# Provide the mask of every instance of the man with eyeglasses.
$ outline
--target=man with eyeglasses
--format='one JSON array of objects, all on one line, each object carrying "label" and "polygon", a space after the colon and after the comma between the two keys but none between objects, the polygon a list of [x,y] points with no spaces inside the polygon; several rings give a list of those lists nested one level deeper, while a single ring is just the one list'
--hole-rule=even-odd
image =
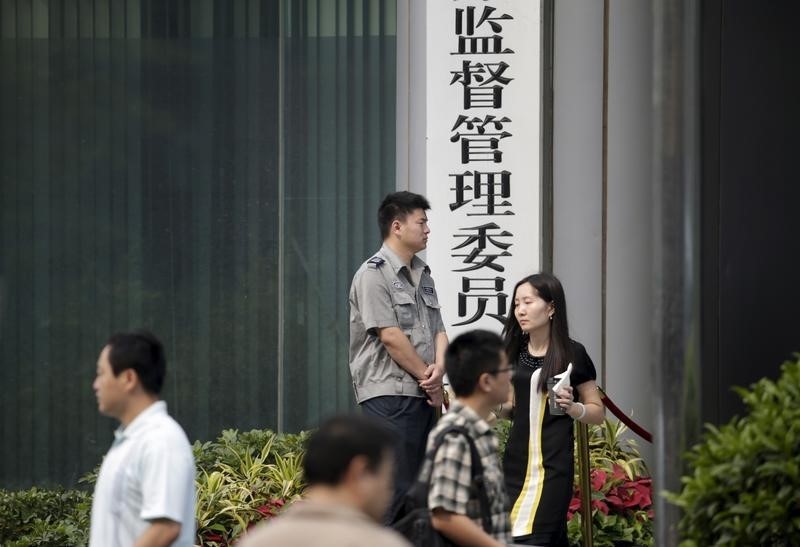
[{"label": "man with eyeglasses", "polygon": [[[428,507],[432,510],[433,527],[456,545],[493,546],[508,545],[512,540],[502,468],[497,455],[498,441],[489,423],[494,408],[510,399],[512,374],[501,338],[497,334],[482,330],[474,330],[460,335],[450,343],[445,354],[445,369],[456,399],[431,432],[428,439],[428,450],[419,481],[429,481]],[[446,433],[439,449],[433,454],[433,446],[440,432],[454,426],[462,428],[473,440],[483,468],[483,480],[491,523],[488,529],[483,526],[480,496],[473,487],[471,472],[472,461],[470,443],[463,433],[452,432]]]}]

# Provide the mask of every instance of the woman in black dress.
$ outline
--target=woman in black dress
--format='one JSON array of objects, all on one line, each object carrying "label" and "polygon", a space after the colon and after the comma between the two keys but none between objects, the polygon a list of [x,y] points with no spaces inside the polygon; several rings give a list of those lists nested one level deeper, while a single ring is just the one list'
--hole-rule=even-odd
[{"label": "woman in black dress", "polygon": [[[566,516],[573,489],[574,464],[573,457],[574,420],[597,424],[603,421],[604,408],[597,389],[595,368],[583,345],[569,338],[564,291],[558,279],[548,273],[539,273],[521,280],[515,287],[513,308],[506,321],[504,335],[509,361],[515,364],[514,391],[510,415],[513,421],[503,461],[507,492],[511,503],[511,523],[515,543],[544,546],[567,546]],[[570,386],[560,389],[555,400],[565,414],[551,414],[548,403],[547,379],[566,371],[571,362]]]}]

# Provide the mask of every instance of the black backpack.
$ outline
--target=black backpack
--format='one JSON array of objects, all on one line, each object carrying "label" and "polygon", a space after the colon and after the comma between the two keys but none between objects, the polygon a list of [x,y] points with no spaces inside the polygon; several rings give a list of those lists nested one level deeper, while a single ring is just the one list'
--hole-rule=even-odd
[{"label": "black backpack", "polygon": [[430,469],[431,473],[426,479],[420,476],[417,481],[410,489],[406,495],[391,525],[394,530],[398,532],[411,542],[415,547],[450,547],[456,545],[447,538],[434,529],[431,520],[431,512],[427,505],[430,486],[430,481],[433,469],[432,463],[438,450],[441,446],[446,435],[453,433],[465,436],[468,441],[471,455],[471,491],[478,499],[480,503],[482,527],[487,533],[491,533],[491,519],[489,502],[483,478],[483,468],[480,456],[472,438],[464,427],[455,425],[447,427],[438,433],[433,446],[426,456],[426,463],[431,462]]}]

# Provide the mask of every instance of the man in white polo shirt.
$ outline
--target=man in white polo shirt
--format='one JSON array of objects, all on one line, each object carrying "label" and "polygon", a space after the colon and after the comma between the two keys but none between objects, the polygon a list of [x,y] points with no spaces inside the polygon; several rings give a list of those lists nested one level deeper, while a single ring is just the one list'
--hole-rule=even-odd
[{"label": "man in white polo shirt", "polygon": [[100,413],[118,419],[122,425],[115,431],[115,439],[102,464],[95,488],[91,517],[90,547],[120,547],[193,546],[195,537],[195,491],[194,484],[195,466],[190,444],[180,425],[168,415],[166,403],[159,400],[166,367],[163,345],[153,334],[145,331],[113,334],[99,356],[93,388],[95,392]]}]

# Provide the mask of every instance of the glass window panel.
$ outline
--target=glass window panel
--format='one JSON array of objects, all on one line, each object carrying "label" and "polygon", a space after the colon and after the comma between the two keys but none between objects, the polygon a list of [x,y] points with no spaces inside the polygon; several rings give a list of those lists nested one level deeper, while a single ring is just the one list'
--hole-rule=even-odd
[{"label": "glass window panel", "polygon": [[[323,14],[316,1],[254,0],[234,3],[205,0],[165,4],[159,0],[82,0],[42,4],[28,15],[14,12],[13,28],[5,17],[0,48],[0,374],[4,380],[0,407],[0,436],[8,448],[0,457],[0,488],[57,483],[71,485],[98,463],[110,444],[114,422],[98,415],[91,387],[97,354],[110,333],[143,325],[160,335],[168,349],[168,378],[163,396],[191,439],[212,439],[224,428],[280,427],[290,431],[313,426],[322,415],[353,406],[347,362],[347,291],[352,272],[379,244],[374,217],[381,196],[394,188],[395,1],[342,1],[332,16],[352,19],[324,37],[308,31],[309,13]],[[390,22],[376,34],[354,33],[376,19]],[[47,36],[33,39],[17,31],[21,21]],[[285,30],[298,30],[280,47],[280,16]],[[2,3],[4,17],[17,4]],[[315,20],[314,29],[331,26]]]},{"label": "glass window panel", "polygon": [[[285,38],[284,63],[285,229],[284,340],[282,420],[285,429],[294,430],[315,426],[323,416],[353,408],[354,402],[348,364],[348,338],[349,326],[347,296],[353,272],[381,245],[376,221],[377,207],[384,195],[395,188],[395,95],[396,47],[395,2],[354,1],[319,7],[312,12],[327,20],[314,21]],[[390,11],[392,24],[380,34],[366,36],[360,31],[372,17],[383,17]],[[295,14],[314,6],[315,2],[292,2]]]}]

